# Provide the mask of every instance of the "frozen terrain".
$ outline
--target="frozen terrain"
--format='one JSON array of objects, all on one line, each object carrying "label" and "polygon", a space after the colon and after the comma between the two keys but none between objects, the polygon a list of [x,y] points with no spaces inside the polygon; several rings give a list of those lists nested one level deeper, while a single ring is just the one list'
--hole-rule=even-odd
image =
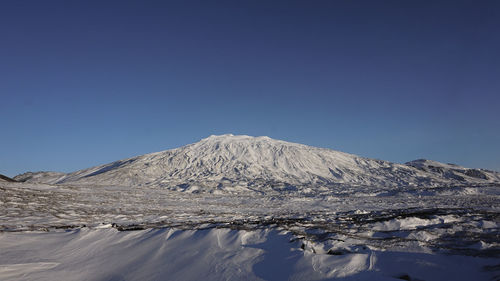
[{"label": "frozen terrain", "polygon": [[0,181],[0,280],[339,280],[500,280],[500,176],[496,172],[422,160],[399,164],[364,158],[355,155],[260,137],[223,135],[211,137],[180,148],[141,156],[67,174],[51,172],[28,173],[14,177],[18,182]]},{"label": "frozen terrain", "polygon": [[463,255],[440,255],[422,251],[385,250],[361,246],[351,252],[330,252],[323,244],[297,239],[294,235],[274,229],[240,230],[217,228],[198,230],[152,229],[125,232],[114,229],[83,229],[64,232],[51,232],[43,234],[34,232],[18,233],[6,233],[1,235],[2,251],[0,258],[0,275],[3,280],[288,280],[399,280],[488,280],[493,277],[492,271],[497,270],[499,260]]}]

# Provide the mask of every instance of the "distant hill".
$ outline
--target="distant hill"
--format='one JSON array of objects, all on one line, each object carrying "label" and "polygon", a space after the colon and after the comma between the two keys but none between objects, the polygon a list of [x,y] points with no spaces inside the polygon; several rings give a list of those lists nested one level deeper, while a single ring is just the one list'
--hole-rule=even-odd
[{"label": "distant hill", "polygon": [[15,182],[17,181],[9,177],[5,176],[1,174],[0,175],[0,181]]},{"label": "distant hill", "polygon": [[57,172],[52,172],[43,171],[39,172],[27,172],[16,176],[12,179],[18,182],[23,182],[42,183],[52,183],[58,179],[65,175],[65,173]]}]

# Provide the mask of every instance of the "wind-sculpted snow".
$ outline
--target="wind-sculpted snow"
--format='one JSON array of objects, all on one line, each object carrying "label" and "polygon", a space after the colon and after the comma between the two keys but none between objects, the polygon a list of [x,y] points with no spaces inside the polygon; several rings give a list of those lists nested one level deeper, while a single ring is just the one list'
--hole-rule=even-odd
[{"label": "wind-sculpted snow", "polygon": [[443,186],[500,183],[499,174],[490,171],[465,169],[463,173],[444,173],[414,165],[402,165],[379,160],[370,159],[328,149],[319,148],[262,137],[224,135],[207,137],[199,142],[179,148],[118,161],[112,163],[59,176],[39,177],[38,182],[65,184],[80,184],[126,186],[155,186],[175,190],[190,192],[250,192],[269,193],[275,191],[282,193],[325,194],[354,187],[370,188],[376,186],[378,190],[414,187],[438,187]]},{"label": "wind-sculpted snow", "polygon": [[[37,233],[5,233],[0,236],[0,279],[5,280],[149,280],[397,280],[487,280],[493,276],[488,269],[495,267],[495,261],[477,257],[436,255],[423,252],[382,251],[375,248],[367,247],[351,252],[328,251],[328,244],[315,243],[295,238],[291,233],[274,229],[236,230],[215,228],[199,230],[159,229],[142,230],[131,232],[120,232],[114,229],[84,229],[65,232]],[[30,252],[30,257],[22,258],[25,252]]]}]

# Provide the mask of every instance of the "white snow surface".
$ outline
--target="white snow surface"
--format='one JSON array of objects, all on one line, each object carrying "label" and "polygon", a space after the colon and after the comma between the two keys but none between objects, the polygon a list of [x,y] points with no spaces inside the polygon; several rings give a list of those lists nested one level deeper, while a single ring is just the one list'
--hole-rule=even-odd
[{"label": "white snow surface", "polygon": [[268,193],[273,191],[303,193],[330,193],[334,191],[342,191],[351,186],[377,186],[379,191],[383,187],[388,189],[424,186],[428,188],[453,185],[462,185],[500,183],[500,177],[498,173],[482,170],[473,170],[455,166],[456,171],[447,173],[423,168],[412,162],[406,165],[365,158],[350,154],[328,149],[314,147],[272,139],[267,137],[236,136],[230,135],[211,136],[193,144],[170,150],[148,154],[66,174],[47,173],[39,175],[30,175],[28,181],[45,183],[129,186],[157,186],[175,190],[190,192],[245,192],[252,191]]},{"label": "white snow surface", "polygon": [[158,187],[55,185],[32,183],[0,183],[0,280],[271,280],[397,280],[403,278],[414,280],[492,280],[500,274],[500,244],[498,239],[500,231],[500,196],[495,194],[499,187],[486,188],[484,193],[464,194],[451,187],[444,196],[439,193],[398,193],[380,196],[360,193],[335,196],[299,196],[285,193],[281,196],[253,193],[245,194],[185,193]]},{"label": "white snow surface", "polygon": [[308,246],[302,249],[303,241],[294,239],[293,235],[269,229],[250,230],[212,229],[199,230],[153,229],[128,232],[120,232],[115,229],[82,229],[65,232],[35,233],[0,233],[0,280],[68,280],[215,280],[397,280],[404,276],[408,276],[414,280],[487,280],[491,274],[483,270],[484,266],[494,266],[495,260],[463,256],[450,256],[368,249],[343,255],[332,255],[314,252],[312,246],[320,247],[306,242]]}]

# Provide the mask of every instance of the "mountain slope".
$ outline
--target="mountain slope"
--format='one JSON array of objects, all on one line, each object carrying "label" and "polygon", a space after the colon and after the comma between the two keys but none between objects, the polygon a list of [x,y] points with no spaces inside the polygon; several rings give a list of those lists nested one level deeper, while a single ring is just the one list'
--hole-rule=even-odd
[{"label": "mountain slope", "polygon": [[50,172],[43,171],[39,172],[28,172],[18,175],[13,178],[15,181],[22,182],[35,182],[48,183],[57,181],[60,178],[66,175],[65,173],[57,172]]},{"label": "mountain slope", "polygon": [[223,135],[221,136],[211,136],[198,142],[175,149],[134,157],[56,177],[49,177],[48,183],[137,186],[157,186],[177,190],[194,192],[201,191],[217,192],[224,191],[254,190],[258,191],[279,190],[307,192],[326,191],[332,188],[360,186],[373,186],[388,188],[415,186],[431,187],[436,186],[499,182],[498,176],[488,176],[491,172],[483,172],[487,177],[481,177],[476,174],[463,174],[459,177],[448,177],[438,172],[420,167],[415,164],[403,165],[380,160],[370,159],[328,149],[319,148],[262,137]]},{"label": "mountain slope", "polygon": [[439,175],[444,178],[466,182],[472,179],[478,179],[486,181],[495,182],[500,182],[500,173],[492,171],[481,169],[471,169],[460,166],[453,164],[446,164],[435,161],[423,159],[420,159],[408,162],[407,161],[406,165],[417,168],[417,169]]},{"label": "mountain slope", "polygon": [[1,174],[0,175],[0,181],[11,182],[15,182],[17,181],[13,179],[8,177]]}]

